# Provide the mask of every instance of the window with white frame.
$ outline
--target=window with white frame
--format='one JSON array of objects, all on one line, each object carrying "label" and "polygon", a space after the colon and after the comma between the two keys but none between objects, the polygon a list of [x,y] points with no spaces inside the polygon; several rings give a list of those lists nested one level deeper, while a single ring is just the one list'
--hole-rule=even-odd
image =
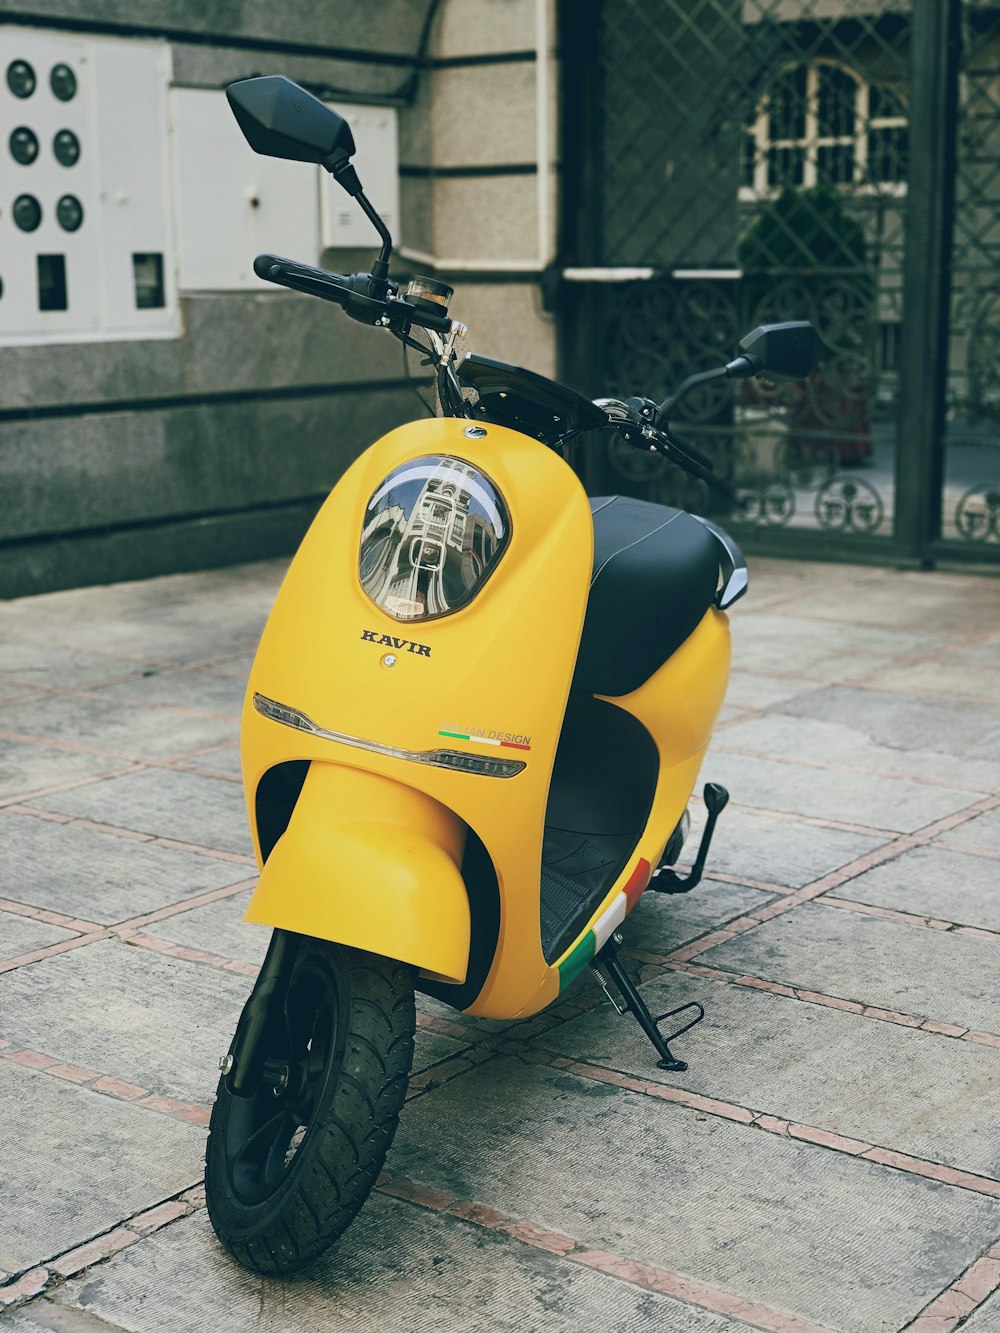
[{"label": "window with white frame", "polygon": [[900,98],[888,87],[863,80],[853,70],[832,61],[818,60],[787,67],[777,76],[757,108],[744,136],[740,176],[741,198],[749,200],[769,197],[787,186],[807,188],[825,184],[844,187],[904,190],[907,177],[908,122]]}]

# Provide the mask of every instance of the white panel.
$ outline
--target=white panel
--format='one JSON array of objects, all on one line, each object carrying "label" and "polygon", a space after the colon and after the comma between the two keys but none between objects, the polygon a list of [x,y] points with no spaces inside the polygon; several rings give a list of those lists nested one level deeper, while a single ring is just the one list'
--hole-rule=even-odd
[{"label": "white panel", "polygon": [[[167,130],[166,102],[169,65],[167,47],[129,42],[95,42],[93,48],[99,93],[97,104],[98,141],[100,148],[100,190],[103,207],[105,326],[112,331],[177,327],[176,296],[169,230]],[[162,254],[165,307],[140,309],[137,305],[133,259],[134,254]]]},{"label": "white panel", "polygon": [[[164,43],[79,38],[13,26],[0,28],[0,273],[5,288],[0,301],[0,344],[106,337],[176,335],[179,327],[172,272],[173,263],[165,170],[168,49]],[[162,255],[165,308],[138,308],[131,255],[135,252]],[[39,309],[38,257],[61,256],[65,266],[67,310]],[[17,98],[8,88],[7,71],[14,60],[26,60],[34,70],[37,84],[29,97]],[[28,233],[14,225],[13,204],[21,193],[35,197],[42,208],[42,223]],[[22,126],[32,131],[40,146],[32,163],[20,165],[10,152],[10,131]],[[68,65],[76,81],[75,95],[60,101],[50,85],[51,70],[58,64]],[[59,131],[71,131],[79,145],[79,159],[67,166],[55,158],[54,139]],[[57,221],[58,202],[69,195],[82,206],[82,222],[76,231],[68,231]]]},{"label": "white panel", "polygon": [[268,251],[315,265],[319,256],[318,191],[314,171],[304,164],[258,156],[248,147],[222,91],[177,88],[171,95],[179,231],[180,283],[182,290],[264,289],[251,267],[256,253]]},{"label": "white panel", "polygon": [[[94,128],[94,74],[88,43],[58,34],[41,37],[20,27],[0,28],[0,278],[5,286],[0,301],[0,339],[6,342],[96,332],[101,324],[96,136]],[[39,310],[38,255],[64,256],[68,310]],[[26,166],[15,162],[9,147],[10,133],[21,126],[31,130],[40,144],[36,159]],[[25,60],[33,69],[37,84],[30,97],[16,98],[9,89],[6,75],[12,61]],[[32,196],[42,208],[42,222],[35,231],[25,232],[14,223],[14,203],[20,195]],[[51,69],[62,62],[71,67],[77,80],[77,92],[71,101],[62,102],[53,95],[49,83]],[[81,145],[80,159],[71,167],[60,166],[53,153],[53,138],[60,129],[72,130]],[[66,232],[55,219],[58,200],[70,194],[83,205],[83,221],[78,231]]]},{"label": "white panel", "polygon": [[[402,242],[397,232],[399,220],[398,119],[395,108],[353,105],[338,102],[329,104],[351,125],[357,150],[352,160],[367,197],[384,220],[397,246]],[[322,197],[322,239],[324,247],[352,247],[376,245],[380,244],[377,232],[356,203],[326,171],[320,169]]]}]

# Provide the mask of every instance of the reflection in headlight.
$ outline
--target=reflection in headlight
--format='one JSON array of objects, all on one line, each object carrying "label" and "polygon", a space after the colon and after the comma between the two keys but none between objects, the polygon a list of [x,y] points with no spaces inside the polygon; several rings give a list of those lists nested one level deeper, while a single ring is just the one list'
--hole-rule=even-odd
[{"label": "reflection in headlight", "polygon": [[413,460],[392,472],[374,492],[366,513],[360,549],[360,575],[363,588],[376,604],[398,620],[419,620],[445,615],[469,603],[490,576],[509,541],[510,525],[502,495],[480,470],[465,461],[447,456],[431,456]]}]

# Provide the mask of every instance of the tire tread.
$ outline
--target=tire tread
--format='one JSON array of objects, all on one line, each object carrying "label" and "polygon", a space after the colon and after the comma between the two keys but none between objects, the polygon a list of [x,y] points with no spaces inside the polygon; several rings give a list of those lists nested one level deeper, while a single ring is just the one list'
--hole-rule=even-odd
[{"label": "tire tread", "polygon": [[344,1232],[370,1194],[395,1135],[408,1084],[415,1026],[412,969],[388,959],[343,948],[351,974],[351,998],[342,1069],[321,1118],[309,1130],[315,1140],[309,1163],[252,1236],[234,1234],[223,1215],[230,1210],[213,1203],[213,1142],[223,1141],[225,1097],[222,1085],[212,1114],[206,1158],[207,1202],[213,1226],[222,1243],[240,1265],[262,1274],[291,1273],[312,1262]]}]

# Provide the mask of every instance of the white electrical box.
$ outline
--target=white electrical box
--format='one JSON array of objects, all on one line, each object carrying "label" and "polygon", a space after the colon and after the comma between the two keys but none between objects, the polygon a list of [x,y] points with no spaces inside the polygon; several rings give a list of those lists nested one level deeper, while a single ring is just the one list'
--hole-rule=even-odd
[{"label": "white electrical box", "polygon": [[[257,253],[268,252],[315,265],[326,247],[366,247],[379,244],[377,233],[356,202],[323,169],[255,154],[241,133],[223,91],[177,88],[171,95],[181,287],[183,291],[264,290],[251,265]],[[353,160],[369,198],[393,231],[399,212],[397,122],[395,109],[338,104],[334,108],[349,121],[358,147]]]},{"label": "white electrical box", "polygon": [[169,51],[164,43],[84,38],[5,25],[0,32],[0,344],[116,337],[176,336],[179,330],[168,197],[166,146],[166,92],[169,75]]},{"label": "white electrical box", "polygon": [[[356,152],[352,159],[367,197],[381,216],[392,236],[395,245],[401,244],[397,231],[399,219],[399,184],[397,111],[393,108],[330,103],[332,107],[348,121],[355,139]],[[321,170],[322,238],[324,247],[364,247],[381,244],[377,232],[358,205],[327,172]]]},{"label": "white electrical box", "polygon": [[175,89],[171,95],[181,287],[184,291],[266,290],[252,269],[256,254],[267,251],[315,265],[319,255],[319,199],[316,174],[308,165],[258,155],[249,147],[221,90]]}]

